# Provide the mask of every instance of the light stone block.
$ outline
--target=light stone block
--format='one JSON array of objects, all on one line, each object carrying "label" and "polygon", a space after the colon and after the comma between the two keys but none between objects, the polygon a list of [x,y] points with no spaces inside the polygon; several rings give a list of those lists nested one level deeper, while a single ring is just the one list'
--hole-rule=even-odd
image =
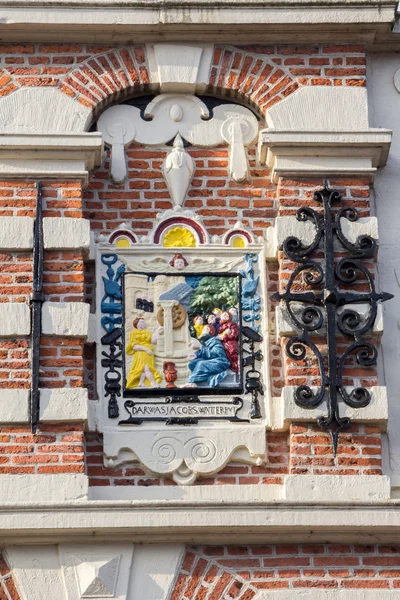
[{"label": "light stone block", "polygon": [[371,237],[376,240],[380,239],[379,238],[378,225],[378,219],[375,217],[360,217],[358,220],[353,222],[346,218],[341,218],[340,221],[341,228],[344,235],[350,242],[354,244],[357,242],[357,238],[362,235],[362,236],[366,235]]},{"label": "light stone block", "polygon": [[[294,394],[297,386],[284,386],[281,397],[275,397],[272,401],[272,429],[287,430],[292,422],[306,422],[314,421],[319,417],[327,414],[327,403],[325,399],[320,406],[312,410],[308,410],[297,405],[294,400]],[[382,431],[386,431],[388,420],[388,403],[386,386],[375,386],[367,388],[372,397],[369,405],[363,408],[354,409],[346,404],[339,395],[339,409],[341,417],[348,417],[355,423],[372,423],[380,426]],[[355,388],[345,386],[345,390],[349,393]],[[316,392],[317,388],[311,385],[311,389]]]},{"label": "light stone block", "polygon": [[33,246],[33,233],[34,221],[31,217],[17,216],[19,217],[7,216],[1,216],[0,241],[0,249],[9,250],[30,250]]},{"label": "light stone block", "polygon": [[88,330],[87,343],[96,343],[97,341],[97,318],[95,313],[89,313],[89,325]]},{"label": "light stone block", "polygon": [[86,388],[73,388],[47,389],[45,388],[40,390],[40,421],[45,422],[86,422],[88,418],[88,392]]},{"label": "light stone block", "polygon": [[375,502],[388,501],[390,498],[390,478],[385,476],[365,475],[355,475],[351,476],[341,475],[286,475],[284,481],[284,492],[286,501],[304,502],[308,504],[322,502],[331,502],[333,498],[337,502],[343,501],[350,502]]},{"label": "light stone block", "polygon": [[89,318],[90,308],[89,304],[82,302],[69,302],[65,303],[49,302],[44,302],[42,312],[42,330],[43,334],[48,335],[78,337],[87,337],[89,328]]},{"label": "light stone block", "polygon": [[1,479],[1,506],[7,505],[12,506],[32,503],[44,505],[59,502],[77,501],[78,500],[83,501],[87,499],[88,493],[88,477],[84,474],[66,474],[62,473],[52,474],[27,474],[25,473],[21,475],[13,474],[2,474]]},{"label": "light stone block", "polygon": [[[43,387],[40,391],[40,422],[86,422],[88,418],[88,393],[86,388],[48,389]],[[23,389],[5,389],[0,391],[0,423],[5,424],[28,423],[30,419],[29,404],[29,398],[30,394],[29,390]]]},{"label": "light stone block", "polygon": [[[276,307],[275,314],[276,334],[277,338],[286,337],[297,335],[300,331],[292,321],[284,302],[282,302]],[[339,315],[346,310],[352,310],[358,313],[361,318],[361,324],[366,322],[370,314],[370,305],[366,303],[348,304],[339,307],[337,311]],[[383,307],[380,302],[377,306],[377,312],[375,321],[370,333],[375,337],[380,339],[383,333]],[[306,306],[300,303],[291,302],[292,311],[299,320],[301,312]],[[325,322],[323,327],[317,331],[313,332],[313,336],[319,336],[326,335],[326,327]],[[338,327],[336,332],[340,333]],[[325,312],[323,309],[323,316]]]},{"label": "light stone block", "polygon": [[[285,240],[289,237],[296,237],[302,241],[303,245],[308,245],[312,243],[316,234],[316,228],[311,220],[304,221],[300,221],[294,216],[285,216],[275,218],[275,224],[274,231],[277,247],[282,248]],[[352,221],[342,216],[340,223],[343,235],[353,244],[357,243],[357,238],[362,235],[367,235],[378,241],[379,236],[378,231],[378,222],[376,217],[361,217],[356,221]]]},{"label": "light stone block", "polygon": [[[131,542],[120,543],[64,544],[59,545],[59,556],[68,600],[80,600],[84,598],[113,598],[117,600],[127,600],[128,586],[134,547]],[[150,596],[146,596],[150,600]]]},{"label": "light stone block", "polygon": [[316,228],[312,221],[300,221],[294,216],[288,216],[284,217],[276,217],[275,221],[274,232],[276,250],[282,248],[285,240],[289,237],[295,237],[301,240],[304,246],[310,245],[314,240],[316,233]]},{"label": "light stone block", "polygon": [[30,306],[25,303],[0,303],[0,337],[26,336],[30,334],[31,326]]},{"label": "light stone block", "polygon": [[266,118],[269,127],[286,130],[305,130],[328,131],[363,130],[368,128],[368,105],[367,92],[366,88],[351,87],[305,86],[301,88],[287,98],[272,106],[267,112]]},{"label": "light stone block", "polygon": [[151,83],[159,83],[161,92],[198,93],[204,91],[208,84],[208,78],[212,60],[213,50],[213,44],[196,44],[163,43],[151,45],[147,44],[147,52],[150,68],[150,73]]},{"label": "light stone block", "polygon": [[80,133],[85,131],[90,119],[91,109],[71,99],[56,88],[36,87],[22,87],[10,95],[0,98],[0,133]]},{"label": "light stone block", "polygon": [[9,545],[5,552],[7,562],[12,570],[13,577],[19,592],[21,600],[42,600],[46,599],[63,600],[68,600],[66,594],[59,561],[58,548],[56,545],[42,545],[38,546],[13,546]]},{"label": "light stone block", "polygon": [[141,599],[143,595],[143,590],[146,590],[147,598],[154,600],[168,600],[174,584],[176,575],[179,569],[185,550],[185,546],[181,544],[171,545],[166,543],[162,544],[152,545],[148,544],[135,546],[134,555],[130,577],[130,582],[129,589],[130,593],[129,600]]},{"label": "light stone block", "polygon": [[29,422],[29,400],[30,392],[26,389],[4,389],[0,391],[0,424],[7,424],[25,423]]},{"label": "light stone block", "polygon": [[89,250],[90,246],[90,221],[86,219],[81,219],[61,217],[54,218],[48,217],[43,218],[44,244],[45,249],[82,249]]}]

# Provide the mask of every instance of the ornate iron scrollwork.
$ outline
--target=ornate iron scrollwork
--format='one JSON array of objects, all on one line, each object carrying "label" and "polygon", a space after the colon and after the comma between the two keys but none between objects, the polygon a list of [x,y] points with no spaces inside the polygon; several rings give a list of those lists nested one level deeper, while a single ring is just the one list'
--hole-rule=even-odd
[{"label": "ornate iron scrollwork", "polygon": [[[330,433],[335,455],[337,450],[339,432],[349,426],[350,419],[339,415],[338,395],[342,397],[345,404],[354,408],[362,408],[368,405],[371,399],[369,391],[364,387],[356,387],[349,394],[343,382],[346,360],[353,354],[359,366],[370,366],[376,364],[377,351],[374,345],[363,337],[373,326],[376,318],[378,301],[384,302],[394,297],[388,293],[376,293],[373,275],[360,260],[372,258],[377,250],[377,242],[368,235],[360,235],[355,243],[350,242],[343,233],[340,219],[344,217],[351,221],[358,221],[357,209],[344,207],[336,211],[332,210],[331,204],[342,200],[339,191],[328,189],[326,182],[324,188],[314,194],[314,199],[323,205],[323,215],[308,207],[302,207],[297,212],[297,220],[314,224],[316,232],[313,242],[306,246],[296,237],[289,237],[284,241],[283,249],[287,257],[298,265],[291,274],[285,292],[273,294],[272,299],[283,301],[289,316],[294,325],[301,330],[301,334],[290,338],[286,345],[286,353],[292,359],[298,361],[305,359],[308,348],[317,361],[321,384],[315,392],[307,384],[297,387],[294,397],[295,403],[302,408],[313,409],[319,406],[327,395],[328,414],[317,419],[318,424]],[[326,326],[327,369],[321,351],[309,336]],[[338,356],[337,350],[336,327],[345,337],[349,337],[353,340],[342,355]],[[369,308],[366,318],[362,319],[359,313],[347,305],[368,304]],[[359,283],[367,284],[368,292],[362,293],[347,290],[346,286]],[[293,291],[299,284],[299,279],[316,291]],[[309,258],[314,251],[320,250],[322,241],[323,255],[321,262],[317,262],[318,258]],[[337,253],[349,252],[350,254],[335,261],[335,247],[338,242]]]}]

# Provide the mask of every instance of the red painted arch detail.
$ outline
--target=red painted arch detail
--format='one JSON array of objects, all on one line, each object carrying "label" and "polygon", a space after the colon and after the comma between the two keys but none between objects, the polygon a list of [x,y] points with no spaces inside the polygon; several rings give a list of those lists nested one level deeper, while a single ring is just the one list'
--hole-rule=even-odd
[{"label": "red painted arch detail", "polygon": [[234,236],[240,235],[244,237],[248,240],[250,244],[253,240],[251,236],[248,231],[237,229],[239,230],[230,231],[227,235],[224,243],[227,245]]},{"label": "red painted arch detail", "polygon": [[130,232],[122,230],[118,230],[111,234],[111,235],[109,239],[109,243],[113,243],[117,238],[122,237],[128,237],[132,242],[133,243],[137,243],[137,241],[134,235]]},{"label": "red painted arch detail", "polygon": [[201,243],[202,244],[206,243],[206,234],[204,230],[199,223],[189,218],[183,217],[171,217],[165,221],[160,224],[155,231],[154,236],[154,243],[159,244],[162,235],[165,230],[169,228],[173,225],[186,225],[194,229],[198,235]]}]

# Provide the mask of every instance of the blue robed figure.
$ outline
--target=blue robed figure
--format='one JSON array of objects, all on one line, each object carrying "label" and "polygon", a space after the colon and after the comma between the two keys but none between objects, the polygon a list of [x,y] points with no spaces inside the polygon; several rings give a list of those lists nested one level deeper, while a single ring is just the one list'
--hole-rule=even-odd
[{"label": "blue robed figure", "polygon": [[188,383],[205,383],[212,387],[217,387],[228,374],[230,368],[230,364],[225,352],[222,342],[216,337],[212,336],[213,327],[206,325],[199,339],[202,343],[202,347],[196,351],[195,356],[188,364],[191,374],[188,379]]}]

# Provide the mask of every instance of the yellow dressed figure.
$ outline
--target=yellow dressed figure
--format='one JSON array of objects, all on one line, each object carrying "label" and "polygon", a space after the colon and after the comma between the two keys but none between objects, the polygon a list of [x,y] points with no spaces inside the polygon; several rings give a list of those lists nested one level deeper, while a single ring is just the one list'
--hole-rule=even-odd
[{"label": "yellow dressed figure", "polygon": [[158,337],[162,332],[164,328],[158,328],[153,335],[146,328],[146,324],[143,318],[138,318],[133,321],[133,325],[134,329],[130,332],[129,342],[126,348],[126,352],[134,357],[131,369],[127,377],[126,388],[149,387],[158,387],[163,378],[155,368],[154,351],[154,345],[157,343]]},{"label": "yellow dressed figure", "polygon": [[193,320],[195,330],[197,338],[199,338],[203,330],[204,326],[204,321],[202,317],[200,316],[196,316]]}]

